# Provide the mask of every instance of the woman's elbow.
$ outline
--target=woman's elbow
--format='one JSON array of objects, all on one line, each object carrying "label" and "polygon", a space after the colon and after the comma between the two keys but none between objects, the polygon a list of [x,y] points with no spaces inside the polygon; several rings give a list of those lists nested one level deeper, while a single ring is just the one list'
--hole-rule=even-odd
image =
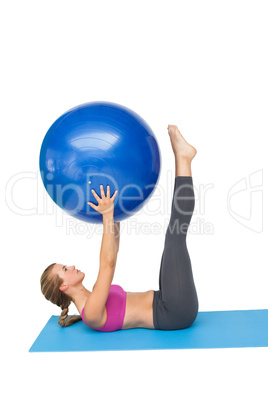
[{"label": "woman's elbow", "polygon": [[100,267],[107,269],[114,269],[116,264],[116,257],[115,259],[105,260],[101,260],[100,263]]}]

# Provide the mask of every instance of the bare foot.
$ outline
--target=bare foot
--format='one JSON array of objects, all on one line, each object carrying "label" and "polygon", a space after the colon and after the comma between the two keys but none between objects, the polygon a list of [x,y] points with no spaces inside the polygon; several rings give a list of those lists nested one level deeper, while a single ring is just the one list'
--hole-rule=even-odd
[{"label": "bare foot", "polygon": [[173,125],[168,125],[168,133],[170,137],[171,142],[173,151],[175,155],[176,156],[183,157],[187,159],[192,160],[195,156],[197,152],[195,148],[189,144],[187,142],[182,135],[178,129],[177,126]]}]

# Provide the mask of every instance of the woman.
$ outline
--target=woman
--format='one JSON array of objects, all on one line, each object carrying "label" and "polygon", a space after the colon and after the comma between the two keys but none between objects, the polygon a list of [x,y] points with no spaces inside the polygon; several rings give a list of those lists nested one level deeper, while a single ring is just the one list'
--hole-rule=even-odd
[{"label": "woman", "polygon": [[[97,330],[105,332],[139,327],[151,329],[172,330],[187,328],[194,322],[198,311],[198,301],[192,273],[191,264],[186,244],[187,231],[193,212],[195,203],[191,170],[191,163],[196,153],[196,149],[187,143],[176,126],[169,125],[168,130],[175,159],[175,182],[170,221],[166,234],[160,269],[159,290],[136,293],[126,292],[118,285],[111,285],[113,279],[119,245],[120,223],[114,223],[114,201],[117,190],[111,198],[109,186],[107,186],[107,195],[101,185],[101,198],[92,190],[98,204],[88,203],[94,209],[103,215],[103,235],[100,254],[100,264],[98,276],[92,291],[90,291],[83,286],[84,273],[78,270],[73,266],[67,266],[60,264],[51,264],[44,272],[41,278],[41,290],[45,297],[62,308],[59,324],[64,327],[72,324],[82,318],[85,324]],[[81,315],[68,317],[68,307],[73,301]]]}]

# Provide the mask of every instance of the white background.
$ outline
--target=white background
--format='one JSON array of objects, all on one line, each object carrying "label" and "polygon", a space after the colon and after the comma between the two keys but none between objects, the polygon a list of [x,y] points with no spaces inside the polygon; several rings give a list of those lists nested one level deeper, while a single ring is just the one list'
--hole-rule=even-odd
[{"label": "white background", "polygon": [[[140,114],[152,128],[157,138],[162,156],[162,167],[158,187],[146,208],[122,225],[121,244],[114,282],[131,292],[157,289],[159,268],[174,179],[174,161],[167,131],[167,124],[176,124],[184,136],[198,151],[192,167],[196,196],[196,204],[188,241],[201,311],[268,308],[267,291],[267,219],[265,207],[267,163],[267,95],[268,91],[267,24],[267,3],[263,1],[100,1],[26,1],[6,1],[1,11],[1,166],[1,245],[1,299],[2,303],[1,334],[1,363],[4,367],[2,391],[6,402],[21,398],[39,400],[105,400],[115,393],[117,400],[225,401],[250,400],[267,401],[266,372],[267,348],[122,352],[30,354],[28,350],[52,314],[60,315],[59,308],[46,301],[40,292],[39,279],[44,268],[52,262],[72,264],[86,273],[85,285],[91,288],[97,276],[101,233],[88,233],[95,225],[80,226],[78,220],[69,231],[70,218],[55,207],[44,191],[38,175],[38,162],[41,143],[48,128],[65,111],[82,103],[101,100],[122,104]],[[151,224],[156,222],[162,229],[156,233],[150,232]],[[229,192],[236,185],[232,199]],[[232,211],[228,206],[228,193]]]}]

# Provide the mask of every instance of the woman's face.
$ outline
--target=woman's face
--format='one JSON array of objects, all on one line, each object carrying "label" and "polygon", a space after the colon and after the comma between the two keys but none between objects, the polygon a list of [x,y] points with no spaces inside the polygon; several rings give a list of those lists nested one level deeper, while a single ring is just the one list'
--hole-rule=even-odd
[{"label": "woman's face", "polygon": [[[55,274],[58,274],[59,277],[63,279],[63,283],[61,287],[63,286],[74,287],[78,284],[82,282],[85,276],[85,274],[79,270],[76,269],[74,265],[70,266],[60,264],[56,264],[53,268],[52,272]],[[63,290],[65,289],[60,289]]]}]

